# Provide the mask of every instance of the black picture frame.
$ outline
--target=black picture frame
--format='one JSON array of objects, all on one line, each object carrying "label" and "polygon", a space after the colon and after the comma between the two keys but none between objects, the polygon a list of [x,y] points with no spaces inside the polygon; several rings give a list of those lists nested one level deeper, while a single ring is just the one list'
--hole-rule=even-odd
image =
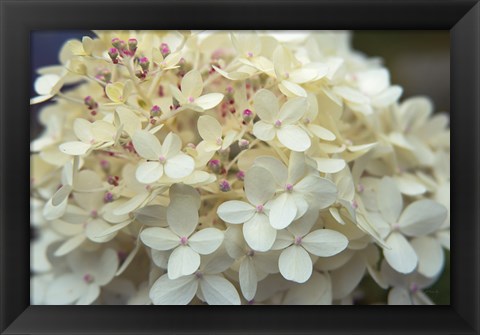
[{"label": "black picture frame", "polygon": [[[179,0],[175,1],[73,0],[0,0],[1,46],[0,91],[1,95],[0,204],[0,331],[4,334],[71,334],[238,333],[293,333],[394,334],[407,333],[438,334],[479,334],[479,309],[479,181],[480,49],[480,2],[472,0],[437,0],[425,1],[391,0],[269,1],[263,0],[205,1]],[[450,29],[451,39],[451,182],[452,233],[451,274],[451,306],[331,306],[325,307],[289,306],[222,307],[98,306],[29,306],[29,141],[29,110],[30,74],[29,59],[30,31],[44,29],[117,29],[127,27],[146,29]]]}]

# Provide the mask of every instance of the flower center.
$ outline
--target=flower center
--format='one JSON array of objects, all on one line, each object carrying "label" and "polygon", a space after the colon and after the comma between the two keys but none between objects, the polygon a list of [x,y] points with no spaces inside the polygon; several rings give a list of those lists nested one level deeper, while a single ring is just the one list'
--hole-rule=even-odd
[{"label": "flower center", "polygon": [[195,272],[195,276],[197,279],[201,279],[203,276],[203,275],[200,271],[196,271],[198,272]]},{"label": "flower center", "polygon": [[217,138],[216,141],[217,146],[218,145],[222,145],[222,141],[223,143],[222,138]]},{"label": "flower center", "polygon": [[358,208],[358,204],[356,200],[352,200],[352,202],[351,203],[353,208],[356,209]]},{"label": "flower center", "polygon": [[246,255],[251,257],[255,255],[255,251],[250,249],[250,250],[247,251]]},{"label": "flower center", "polygon": [[192,97],[188,97],[189,104],[190,103],[192,103],[196,100]]},{"label": "flower center", "polygon": [[280,128],[282,125],[282,121],[280,120],[276,120],[274,124],[274,125],[276,128]]},{"label": "flower center", "polygon": [[253,58],[253,53],[249,51],[248,53],[247,51],[247,57],[251,58],[252,56]]},{"label": "flower center", "polygon": [[411,283],[410,287],[410,291],[413,293],[417,292],[419,289],[418,285],[415,283]]},{"label": "flower center", "polygon": [[84,275],[83,278],[84,282],[88,283],[92,283],[94,281],[94,277],[90,274],[89,275],[88,273]]},{"label": "flower center", "polygon": [[357,192],[359,193],[363,193],[365,189],[363,184],[358,184],[357,187]]},{"label": "flower center", "polygon": [[296,245],[300,245],[302,242],[302,237],[298,236],[299,237],[295,237],[294,244]]},{"label": "flower center", "polygon": [[186,246],[188,243],[188,238],[184,236],[185,237],[181,237],[180,240],[180,244],[184,246]]},{"label": "flower center", "polygon": [[95,218],[94,219],[98,217],[98,213],[97,210],[92,210],[90,213],[91,218]]},{"label": "flower center", "polygon": [[166,157],[162,155],[162,156],[159,157],[159,162],[163,164],[166,162]]},{"label": "flower center", "polygon": [[264,206],[262,205],[257,205],[256,208],[257,213],[263,213],[264,209]]},{"label": "flower center", "polygon": [[285,186],[285,190],[288,192],[292,192],[293,190],[293,185],[291,184],[286,184]]}]

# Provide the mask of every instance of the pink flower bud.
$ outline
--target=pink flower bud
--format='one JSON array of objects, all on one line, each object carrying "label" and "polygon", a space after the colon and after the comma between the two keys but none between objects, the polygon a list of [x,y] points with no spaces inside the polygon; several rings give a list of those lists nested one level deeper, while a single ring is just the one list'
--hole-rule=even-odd
[{"label": "pink flower bud", "polygon": [[250,122],[253,118],[253,114],[251,110],[247,109],[246,109],[242,112],[242,116],[243,120],[247,123]]},{"label": "pink flower bud", "polygon": [[226,180],[221,180],[219,183],[219,187],[220,191],[225,192],[227,192],[231,190],[231,186],[229,182]]}]

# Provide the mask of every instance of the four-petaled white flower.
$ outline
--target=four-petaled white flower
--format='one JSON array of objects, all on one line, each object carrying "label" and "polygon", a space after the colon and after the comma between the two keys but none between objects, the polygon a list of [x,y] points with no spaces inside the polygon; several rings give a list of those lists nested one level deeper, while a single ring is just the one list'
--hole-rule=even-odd
[{"label": "four-petaled white flower", "polygon": [[290,156],[288,168],[276,158],[266,156],[257,158],[253,165],[263,167],[270,171],[275,183],[277,190],[275,198],[268,202],[270,224],[276,229],[282,229],[287,227],[293,220],[301,217],[310,208],[324,209],[335,202],[337,195],[337,189],[334,183],[326,179],[319,176],[317,171],[312,168],[305,163],[305,156],[301,153],[292,152]]},{"label": "four-petaled white flower", "polygon": [[201,95],[203,90],[203,81],[200,72],[195,70],[186,73],[181,82],[181,91],[175,86],[170,84],[170,89],[173,96],[182,107],[192,109],[201,112],[214,108],[222,101],[224,95],[220,93],[212,93]]},{"label": "four-petaled white flower", "polygon": [[78,252],[70,254],[67,258],[67,263],[72,271],[64,274],[56,278],[48,285],[45,297],[45,303],[49,305],[64,305],[69,304],[88,305],[95,301],[100,294],[100,288],[110,282],[114,277],[119,264],[119,260],[116,252],[112,249],[106,249],[100,256],[95,252]]},{"label": "four-petaled white flower", "polygon": [[243,232],[246,241],[251,248],[257,251],[266,251],[270,249],[274,242],[276,237],[276,229],[270,223],[267,213],[266,203],[272,198],[275,192],[275,186],[274,181],[269,171],[261,167],[252,167],[247,172],[244,179],[245,187],[245,194],[249,203],[237,200],[233,200],[222,203],[217,209],[217,213],[220,218],[226,222],[233,224],[243,224]]},{"label": "four-petaled white flower", "polygon": [[348,240],[346,236],[339,232],[329,229],[321,229],[310,231],[318,219],[318,211],[311,211],[295,222],[286,229],[279,232],[278,237],[273,249],[284,249],[280,255],[279,262],[279,270],[285,279],[294,281],[300,283],[306,282],[312,274],[313,268],[312,260],[309,254],[322,257],[329,257],[337,254],[344,250],[348,244]]},{"label": "four-petaled white flower", "polygon": [[257,92],[254,97],[254,110],[261,119],[254,124],[253,130],[253,134],[262,141],[271,141],[276,138],[286,147],[291,150],[303,152],[309,148],[311,144],[310,138],[304,129],[298,125],[299,121],[303,116],[307,109],[307,99],[301,97],[289,99],[280,109],[277,98],[270,90],[262,89]]},{"label": "four-petaled white flower", "polygon": [[149,184],[157,181],[163,176],[164,172],[169,177],[173,179],[178,179],[183,178],[191,174],[196,166],[193,158],[181,152],[182,143],[180,137],[173,133],[168,133],[162,145],[157,137],[147,131],[143,130],[135,132],[132,139],[134,147],[138,154],[147,160],[139,165],[136,171],[136,177],[141,183]]},{"label": "four-petaled white flower", "polygon": [[198,146],[207,152],[215,151],[220,149],[224,150],[228,148],[233,142],[236,138],[237,132],[232,130],[226,133],[225,137],[222,137],[222,127],[218,121],[213,117],[206,115],[202,115],[198,120],[197,124],[199,133],[203,140]]},{"label": "four-petaled white flower", "polygon": [[[369,216],[376,225],[379,232],[389,248],[384,248],[383,253],[387,262],[398,272],[406,274],[412,272],[418,266],[418,256],[412,244],[408,241],[406,237],[421,237],[427,235],[440,227],[447,216],[447,209],[442,205],[430,199],[424,199],[413,202],[403,210],[403,198],[394,180],[390,177],[384,177],[378,185],[377,194],[377,202],[380,213],[369,213]],[[442,263],[435,262],[435,267],[442,266]]]},{"label": "four-petaled white flower", "polygon": [[200,265],[200,254],[205,255],[213,253],[219,247],[223,241],[224,236],[223,232],[215,228],[206,228],[194,233],[197,227],[199,218],[198,213],[198,208],[195,199],[184,197],[173,198],[167,209],[167,221],[170,228],[162,228],[154,227],[143,230],[140,237],[144,244],[156,250],[173,250],[168,261],[168,279],[174,279],[192,274],[197,270]]},{"label": "four-petaled white flower", "polygon": [[196,296],[210,305],[240,305],[240,298],[235,288],[221,273],[230,267],[233,261],[224,250],[218,250],[220,251],[207,256],[203,256],[200,268],[192,274],[174,279],[170,278],[169,274],[162,275],[152,286],[149,294],[152,301],[155,305],[186,305]]},{"label": "four-petaled white flower", "polygon": [[112,146],[115,142],[118,131],[112,124],[102,120],[98,120],[92,123],[84,119],[75,119],[74,126],[74,133],[80,141],[72,141],[63,143],[59,147],[60,151],[66,154],[77,156],[88,154],[91,150],[96,150],[106,148]]}]

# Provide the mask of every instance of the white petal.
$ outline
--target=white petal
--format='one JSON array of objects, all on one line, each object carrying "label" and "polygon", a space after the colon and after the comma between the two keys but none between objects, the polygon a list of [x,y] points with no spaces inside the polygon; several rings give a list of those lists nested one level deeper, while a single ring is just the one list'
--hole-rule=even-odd
[{"label": "white petal", "polygon": [[174,179],[178,179],[183,178],[191,174],[195,167],[195,162],[193,158],[183,153],[179,153],[179,154],[175,156],[168,159],[165,164],[165,174],[169,177]]},{"label": "white petal", "polygon": [[75,135],[77,136],[79,140],[85,143],[90,143],[95,140],[92,130],[92,123],[86,119],[78,118],[74,121],[73,127]]},{"label": "white petal", "polygon": [[382,68],[378,68],[360,72],[356,74],[358,85],[361,91],[371,96],[376,95],[385,90],[390,84],[390,77],[389,73],[386,69]]},{"label": "white petal", "polygon": [[210,93],[199,97],[195,100],[195,104],[199,106],[204,110],[208,110],[213,108],[217,106],[223,99],[224,95],[220,93]]},{"label": "white petal", "polygon": [[405,237],[399,233],[394,232],[387,238],[386,243],[390,249],[384,249],[383,251],[385,258],[390,265],[398,272],[406,274],[412,272],[416,268],[418,261],[415,251]]},{"label": "white petal", "polygon": [[199,231],[195,233],[188,239],[188,243],[191,248],[198,253],[202,255],[212,254],[222,244],[224,237],[223,232],[215,228],[207,228]]},{"label": "white petal", "polygon": [[254,162],[254,166],[259,166],[264,168],[268,170],[273,176],[277,185],[277,186],[284,187],[287,182],[288,174],[288,170],[286,166],[278,159],[270,156],[261,156],[256,158]]},{"label": "white petal", "polygon": [[270,225],[268,217],[264,214],[257,213],[251,219],[244,223],[243,228],[243,233],[246,241],[251,248],[257,251],[268,251],[272,246],[275,241],[277,233],[275,229]]},{"label": "white petal", "polygon": [[130,213],[142,205],[143,202],[147,200],[147,199],[150,195],[150,193],[146,192],[145,193],[141,193],[136,195],[127,201],[121,204],[113,209],[112,214],[116,216],[121,216],[126,215]]},{"label": "white petal", "polygon": [[294,186],[294,192],[302,195],[308,198],[310,205],[316,208],[322,209],[327,207],[334,203],[337,198],[337,188],[335,184],[329,180],[324,178],[319,177],[318,175],[310,174],[304,178]]},{"label": "white petal", "polygon": [[283,80],[278,85],[279,90],[284,94],[289,97],[302,97],[306,98],[307,96],[307,92],[301,86],[297,84],[287,80]]},{"label": "white petal", "polygon": [[161,154],[161,146],[160,142],[156,136],[145,130],[141,130],[134,133],[132,140],[135,149],[138,154],[144,158],[150,160],[154,160],[158,161]]},{"label": "white petal", "polygon": [[149,293],[149,296],[155,305],[187,305],[194,297],[198,287],[198,282],[194,276],[181,277],[174,280],[169,279],[167,274],[165,274],[156,281],[152,286]]},{"label": "white petal", "polygon": [[53,206],[59,206],[63,201],[67,200],[69,195],[73,188],[69,185],[64,185],[59,189],[56,191],[51,200]]},{"label": "white petal", "polygon": [[405,209],[400,218],[399,221],[400,228],[403,233],[410,236],[419,236],[428,234],[439,228],[446,219],[448,212],[444,206],[430,199],[422,199],[411,204]]},{"label": "white petal", "polygon": [[200,96],[202,92],[203,88],[203,81],[200,72],[196,70],[192,70],[187,73],[184,76],[181,83],[181,90],[184,96],[188,98],[191,97],[196,98]]},{"label": "white petal", "polygon": [[348,239],[342,234],[336,231],[328,229],[320,229],[312,232],[302,238],[302,246],[309,252],[317,256],[324,257],[329,257],[339,253],[347,247],[348,243]]},{"label": "white petal", "polygon": [[167,220],[170,227],[174,233],[181,237],[187,237],[191,235],[197,226],[199,218],[195,200],[191,198],[186,197],[184,198],[174,198],[170,203],[167,209]]},{"label": "white petal", "polygon": [[314,158],[317,164],[317,170],[324,173],[336,173],[342,170],[346,165],[346,164],[345,160],[341,159],[325,158]]},{"label": "white petal", "polygon": [[276,132],[278,139],[284,146],[293,151],[303,152],[311,146],[311,142],[310,138],[306,132],[298,126],[294,125],[287,125],[283,126]]},{"label": "white petal", "polygon": [[99,297],[100,293],[100,288],[98,285],[94,284],[89,284],[86,291],[82,296],[76,303],[76,305],[89,305],[91,304]]},{"label": "white petal", "polygon": [[161,150],[161,155],[168,159],[169,158],[176,156],[181,150],[182,145],[182,141],[180,137],[176,134],[172,132],[168,133],[164,140]]},{"label": "white petal", "polygon": [[345,264],[341,267],[335,270],[330,273],[332,282],[333,296],[334,299],[342,299],[346,297],[353,292],[360,282],[364,276],[366,267],[365,263],[359,254],[356,254]]},{"label": "white petal", "polygon": [[299,246],[293,245],[284,250],[281,254],[279,260],[279,266],[280,272],[285,279],[297,282],[302,283],[306,282],[310,277],[312,273],[312,268],[313,268],[311,259],[308,253],[303,248]]},{"label": "white petal", "polygon": [[326,141],[333,141],[336,139],[336,135],[334,133],[327,129],[318,125],[312,124],[308,124],[308,128],[315,136]]},{"label": "white petal", "polygon": [[275,183],[272,174],[268,170],[261,167],[253,166],[246,172],[244,182],[245,192],[246,196],[250,203],[256,206],[265,204],[269,200],[272,198],[275,192]]},{"label": "white petal", "polygon": [[412,177],[404,176],[396,176],[395,179],[401,193],[411,196],[419,195],[425,193],[427,190],[425,186],[419,181]]},{"label": "white petal", "polygon": [[273,125],[265,122],[261,120],[255,123],[253,127],[253,134],[259,139],[265,141],[269,141],[274,139],[275,135],[275,129]]},{"label": "white petal", "polygon": [[67,240],[55,250],[54,256],[60,257],[65,255],[69,253],[78,247],[86,240],[86,236],[82,234],[80,234],[72,237]]},{"label": "white petal", "polygon": [[200,287],[204,297],[206,301],[209,305],[240,305],[240,298],[234,286],[226,279],[219,276],[209,275],[205,275],[200,282]]},{"label": "white petal", "polygon": [[147,228],[140,233],[140,238],[144,244],[153,249],[162,251],[166,250],[170,250],[178,246],[180,242],[180,238],[168,229],[164,228],[153,227],[151,228]]},{"label": "white petal", "polygon": [[379,107],[387,107],[394,103],[399,99],[403,92],[403,89],[399,86],[392,86],[380,94],[372,98],[372,105]]},{"label": "white petal", "polygon": [[261,89],[255,94],[253,103],[255,112],[260,118],[262,120],[269,123],[272,123],[276,121],[275,119],[279,110],[279,107],[277,97],[270,91],[265,89]]},{"label": "white petal", "polygon": [[222,128],[219,122],[215,118],[208,115],[203,115],[198,119],[197,124],[198,131],[200,135],[205,141],[214,142],[218,139],[222,137]]},{"label": "white petal", "polygon": [[255,212],[255,208],[249,204],[242,201],[232,200],[223,203],[219,206],[217,210],[217,214],[220,218],[226,222],[234,224],[238,224],[243,223],[249,220],[253,216]]},{"label": "white petal", "polygon": [[403,208],[403,201],[402,196],[395,182],[395,180],[389,177],[384,177],[381,181],[378,187],[377,199],[377,203],[381,213],[388,222],[392,224],[396,222]]},{"label": "white petal", "polygon": [[330,278],[317,272],[313,272],[311,278],[305,283],[301,285],[296,285],[287,291],[283,304],[286,305],[332,305],[332,290]]},{"label": "white petal", "polygon": [[162,177],[163,173],[163,166],[157,161],[152,162],[144,162],[140,164],[136,170],[135,176],[138,181],[145,184],[149,184],[153,183],[157,181]]},{"label": "white petal", "polygon": [[70,155],[76,156],[83,155],[91,148],[91,145],[89,144],[77,141],[70,141],[72,142],[67,142],[63,143],[59,146],[59,150],[63,153]]},{"label": "white petal", "polygon": [[175,248],[169,258],[168,265],[168,277],[171,279],[176,279],[182,276],[186,276],[194,273],[198,268],[200,264],[200,257],[198,253],[197,253],[188,246],[182,246],[182,245]]},{"label": "white petal", "polygon": [[293,196],[285,192],[276,198],[272,200],[268,203],[270,208],[269,217],[270,224],[276,229],[281,229],[285,228],[292,223],[297,213],[297,208]]},{"label": "white petal", "polygon": [[99,258],[95,256],[95,260],[94,264],[91,268],[94,276],[95,284],[103,286],[109,283],[114,277],[118,268],[119,264],[119,260],[116,252],[112,249],[106,249]]},{"label": "white petal", "polygon": [[433,238],[428,236],[416,238],[411,241],[411,244],[415,251],[418,257],[418,272],[423,275],[430,278],[437,276],[443,268],[445,260],[444,259],[444,253],[440,243]]},{"label": "white petal", "polygon": [[308,104],[306,98],[299,97],[297,98],[290,99],[285,103],[284,103],[279,112],[278,117],[279,120],[286,124],[292,124],[301,119],[305,113],[307,109]]},{"label": "white petal", "polygon": [[41,76],[36,79],[34,84],[34,88],[37,94],[42,95],[47,95],[55,93],[53,92],[55,87],[59,82],[61,78],[57,75],[53,74],[47,74]]},{"label": "white petal", "polygon": [[102,219],[96,219],[87,223],[85,227],[85,234],[88,239],[94,242],[99,243],[104,243],[109,241],[113,239],[116,235],[115,231],[107,235],[104,234],[107,230],[111,228],[111,227],[107,222]]},{"label": "white petal", "polygon": [[60,276],[53,280],[49,285],[46,292],[45,297],[45,303],[48,305],[65,305],[74,303],[77,300],[86,292],[87,288],[87,284],[83,281],[81,277],[71,273]]},{"label": "white petal", "polygon": [[245,257],[242,261],[240,265],[239,272],[239,278],[240,286],[243,296],[249,301],[253,299],[255,295],[257,288],[257,281],[258,283],[257,275],[254,264],[253,260],[249,257]]},{"label": "white petal", "polygon": [[411,305],[413,304],[409,293],[405,288],[399,287],[394,287],[389,291],[388,298],[388,304],[391,305]]}]

